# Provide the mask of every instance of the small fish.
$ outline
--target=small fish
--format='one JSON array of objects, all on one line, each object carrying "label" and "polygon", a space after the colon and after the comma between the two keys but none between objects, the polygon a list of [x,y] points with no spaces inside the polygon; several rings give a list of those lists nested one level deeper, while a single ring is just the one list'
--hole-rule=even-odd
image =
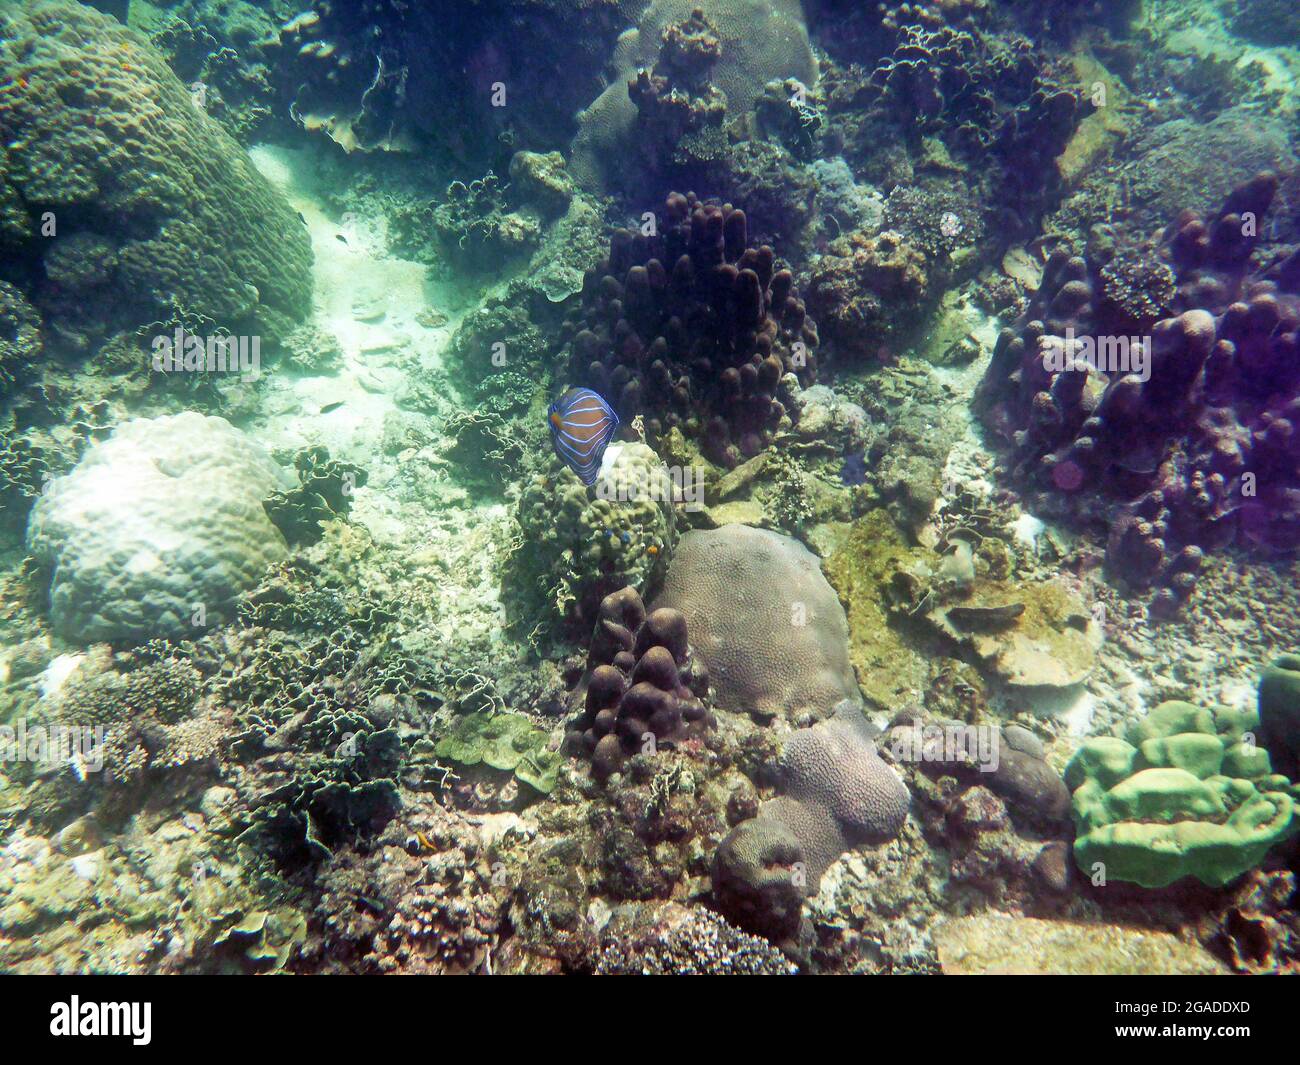
[{"label": "small fish", "polygon": [[335,233],[335,239],[347,245],[348,241],[345,235],[341,233]]},{"label": "small fish", "polygon": [[605,450],[620,425],[618,416],[602,396],[588,388],[572,388],[552,402],[548,410],[548,420],[556,453],[588,486],[595,482]]},{"label": "small fish", "polygon": [[322,415],[327,414],[342,407],[346,401],[335,401],[322,406],[318,413]]},{"label": "small fish", "polygon": [[840,474],[841,482],[847,486],[861,485],[867,481],[867,471],[864,453],[860,451],[845,456]]}]

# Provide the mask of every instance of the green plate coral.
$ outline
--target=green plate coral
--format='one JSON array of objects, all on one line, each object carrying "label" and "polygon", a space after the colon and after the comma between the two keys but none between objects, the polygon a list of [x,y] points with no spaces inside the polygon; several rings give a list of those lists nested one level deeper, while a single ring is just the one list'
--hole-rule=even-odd
[{"label": "green plate coral", "polygon": [[555,787],[562,758],[559,753],[548,749],[548,734],[535,726],[525,715],[483,711],[457,717],[450,731],[439,740],[435,749],[436,755],[464,766],[483,764],[495,769],[513,773],[517,779],[543,794],[547,794]]},{"label": "green plate coral", "polygon": [[1273,773],[1268,753],[1255,743],[1256,713],[1217,708],[1212,711],[1177,701],[1163,703],[1127,731],[1125,738],[1103,737],[1086,740],[1066,768],[1065,779],[1072,792],[1076,828],[1075,857],[1083,872],[1156,889],[1190,875],[1210,886],[1222,886],[1258,864],[1270,848],[1300,828],[1296,804],[1300,791],[1287,777]]}]

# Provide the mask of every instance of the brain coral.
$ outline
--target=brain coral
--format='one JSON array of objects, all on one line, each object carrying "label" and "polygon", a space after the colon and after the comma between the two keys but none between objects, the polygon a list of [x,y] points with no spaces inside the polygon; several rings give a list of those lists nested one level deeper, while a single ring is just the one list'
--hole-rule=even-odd
[{"label": "brain coral", "polygon": [[28,550],[51,571],[50,610],[55,629],[76,643],[117,639],[136,641],[193,634],[196,625],[228,619],[237,596],[254,585],[266,567],[286,556],[285,542],[263,509],[263,499],[282,486],[279,469],[254,441],[222,419],[189,413],[125,422],[109,439],[92,447],[70,473],[54,479],[33,508],[28,527]]},{"label": "brain coral", "polygon": [[1073,851],[1082,871],[1093,876],[1100,866],[1107,879],[1136,883],[1146,887],[1163,887],[1190,875],[1210,886],[1222,886],[1258,864],[1270,848],[1300,829],[1296,814],[1297,788],[1286,777],[1273,773],[1268,753],[1253,741],[1259,722],[1254,712],[1235,713],[1222,707],[1212,711],[1177,701],[1162,703],[1127,731],[1126,738],[1100,737],[1085,741],[1066,768],[1065,781],[1071,787],[1077,836]]},{"label": "brain coral", "polygon": [[[306,231],[293,210],[253,167],[239,145],[201,111],[158,53],[116,20],[80,4],[51,0],[7,10],[0,20],[0,78],[6,104],[0,112],[0,203],[19,199],[29,215],[25,236],[9,225],[0,230],[0,250],[23,275],[41,278],[31,295],[51,330],[79,350],[114,332],[187,316],[184,323],[279,327],[309,310],[311,251]],[[52,212],[55,233],[40,231]]]},{"label": "brain coral", "polygon": [[832,718],[796,732],[786,741],[779,766],[783,795],[762,804],[757,817],[737,825],[715,853],[713,879],[715,895],[724,913],[745,928],[782,941],[793,937],[798,928],[803,897],[817,894],[822,873],[847,849],[863,844],[884,842],[899,834],[907,815],[911,795],[899,777],[878,755],[868,723],[855,703],[845,700]]},{"label": "brain coral", "polygon": [[580,115],[580,131],[574,142],[571,165],[575,178],[586,187],[599,189],[616,177],[606,169],[610,160],[626,157],[625,142],[636,122],[638,111],[629,94],[629,82],[635,82],[638,70],[654,68],[667,28],[688,21],[698,8],[711,23],[721,45],[709,77],[726,98],[729,120],[748,113],[762,94],[768,82],[794,78],[811,87],[816,81],[817,73],[799,0],[655,0],[646,8],[637,27],[621,35],[614,58],[615,75],[603,93]]},{"label": "brain coral", "polygon": [[823,718],[844,699],[860,699],[854,674],[848,659],[848,630],[844,611],[813,554],[793,538],[734,523],[715,530],[686,532],[681,538],[654,608],[670,607],[684,614],[697,652],[708,667],[716,706],[768,720],[781,715],[791,720]]}]

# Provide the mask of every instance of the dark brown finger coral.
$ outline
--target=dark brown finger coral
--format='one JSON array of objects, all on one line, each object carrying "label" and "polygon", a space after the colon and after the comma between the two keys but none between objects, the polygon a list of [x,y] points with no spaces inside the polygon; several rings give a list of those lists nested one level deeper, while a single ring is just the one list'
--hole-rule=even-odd
[{"label": "dark brown finger coral", "polygon": [[586,673],[578,689],[584,706],[568,736],[570,750],[585,752],[592,758],[593,773],[600,781],[620,770],[626,758],[638,751],[676,745],[714,726],[714,719],[704,701],[708,694],[708,674],[689,646],[685,616],[677,610],[661,608],[648,613],[634,588],[625,587],[602,600],[589,652]]},{"label": "dark brown finger coral", "polygon": [[564,332],[569,351],[571,383],[591,387],[607,398],[625,424],[641,415],[652,440],[673,427],[698,440],[710,459],[731,467],[764,448],[788,411],[778,396],[782,376],[793,372],[805,386],[815,380],[817,330],[795,288],[790,270],[781,268],[770,246],[750,247],[746,212],[732,205],[704,202],[693,194],[672,193],[657,217],[637,231],[616,230],[606,259],[586,274],[580,307],[567,319]]}]

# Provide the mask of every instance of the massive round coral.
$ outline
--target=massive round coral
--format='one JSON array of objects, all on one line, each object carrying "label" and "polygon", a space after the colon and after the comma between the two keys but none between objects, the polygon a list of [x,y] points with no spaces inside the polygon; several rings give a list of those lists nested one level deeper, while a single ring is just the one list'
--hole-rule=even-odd
[{"label": "massive round coral", "polygon": [[686,532],[681,538],[654,608],[669,607],[685,615],[697,652],[708,667],[716,705],[725,710],[750,714],[763,721],[779,717],[794,721],[816,720],[829,714],[842,700],[859,701],[858,687],[848,657],[848,630],[843,608],[823,575],[816,557],[794,538],[734,523],[715,530]]},{"label": "massive round coral", "polygon": [[158,52],[116,20],[81,4],[47,0],[7,10],[0,25],[0,77],[6,101],[0,112],[0,200],[24,204],[22,224],[0,229],[5,276],[28,289],[50,332],[77,352],[116,332],[172,322],[196,329],[218,325],[275,332],[311,308],[311,250],[305,227],[284,199],[255,169],[240,146],[200,109]]},{"label": "massive round coral", "polygon": [[264,511],[263,500],[284,485],[278,467],[254,441],[220,418],[190,412],[120,424],[111,438],[91,448],[72,472],[54,479],[33,508],[28,527],[28,549],[50,572],[50,615],[55,628],[65,637],[79,643],[118,639],[141,641],[158,637],[185,638],[231,616],[236,598],[257,582],[267,566],[286,556],[285,541]]}]

